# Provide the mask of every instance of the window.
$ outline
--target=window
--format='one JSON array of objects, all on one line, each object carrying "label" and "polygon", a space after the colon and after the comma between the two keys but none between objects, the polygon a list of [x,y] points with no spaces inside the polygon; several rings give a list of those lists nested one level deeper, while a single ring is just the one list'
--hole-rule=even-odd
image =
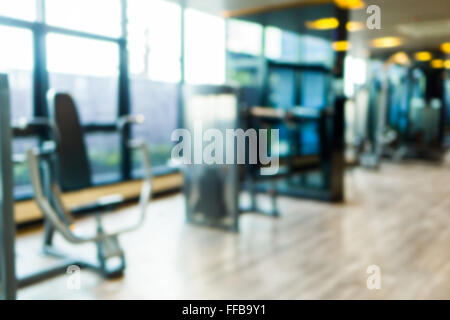
[{"label": "window", "polygon": [[75,99],[81,119],[84,124],[97,123],[111,123],[117,120],[119,59],[118,54],[119,50],[116,43],[101,41],[50,33],[47,37],[47,64],[49,72],[50,87],[58,91],[70,93]]},{"label": "window", "polygon": [[227,49],[232,52],[243,53],[256,56],[261,54],[262,50],[262,35],[263,29],[261,25],[255,23],[251,23],[237,20],[229,20],[227,26]]},{"label": "window", "polygon": [[[32,194],[31,182],[29,169],[27,163],[15,163],[13,171],[14,175],[14,196],[17,198],[23,198],[28,196]],[[13,154],[25,154],[28,149],[38,146],[39,141],[37,137],[22,137],[13,139],[12,150]]]},{"label": "window", "polygon": [[47,24],[59,27],[108,36],[113,37],[117,37],[121,36],[121,5],[120,0],[46,0],[45,4],[46,12],[45,11]]},{"label": "window", "polygon": [[157,0],[128,0],[128,40],[130,73],[134,76],[142,76],[151,80],[169,82],[179,82],[181,79],[181,7],[177,4],[165,1]]},{"label": "window", "polygon": [[223,18],[218,17],[204,13],[191,9],[186,9],[185,14],[185,78],[187,83],[194,84],[223,84],[225,80],[225,22]]},{"label": "window", "polygon": [[321,65],[330,68],[333,66],[334,62],[335,54],[332,48],[331,42],[325,39],[318,37],[306,35],[302,35],[300,39],[300,61],[305,64]]},{"label": "window", "polygon": [[300,47],[301,47],[300,36],[294,33],[285,31],[274,27],[265,27],[265,51],[266,57],[270,59],[283,61],[290,62],[300,62],[301,59],[300,54],[301,56]]},{"label": "window", "polygon": [[23,20],[32,21],[36,19],[36,0],[0,0],[0,15]]},{"label": "window", "polygon": [[92,182],[95,184],[101,184],[118,181],[121,177],[120,168],[121,155],[120,150],[120,137],[119,133],[97,132],[99,133],[88,133],[85,138],[88,150],[88,154],[91,166],[92,175]]},{"label": "window", "polygon": [[[11,117],[13,121],[21,117],[31,118],[33,114],[33,88],[32,79],[33,61],[32,33],[28,30],[19,28],[0,26],[0,43],[8,43],[8,46],[4,46],[0,52],[0,72],[8,74],[10,93]],[[29,170],[26,164],[14,164],[14,177],[15,185],[14,192],[16,197],[21,197],[31,194]],[[27,149],[35,144],[35,139],[31,138],[16,138],[13,142],[13,153],[24,153]]]},{"label": "window", "polygon": [[[144,137],[149,144],[153,166],[167,166],[173,144],[170,139],[172,131],[178,127],[178,108],[180,97],[180,83],[184,74],[187,84],[225,84],[226,24],[223,18],[190,9],[183,11],[177,1],[148,0],[0,0],[0,42],[9,44],[0,50],[0,72],[8,73],[11,90],[12,118],[31,117],[44,113],[46,89],[70,93],[75,101],[83,125],[88,129],[86,139],[94,183],[105,183],[118,180],[123,176],[129,176],[130,172],[122,172],[121,159],[128,160],[129,153],[122,154],[120,136],[111,129],[119,115],[119,96],[130,95],[130,106],[122,105],[121,113],[145,114],[146,122],[143,126],[134,126],[132,134],[137,138]],[[255,24],[237,22],[230,24],[229,32],[235,35],[229,44],[230,49],[257,57],[262,51],[262,27]],[[15,172],[18,195],[30,189],[26,166],[16,166]],[[39,140],[35,137],[20,137],[14,140],[14,150],[21,153]],[[129,70],[129,93],[126,86],[119,86],[120,70]],[[129,61],[121,60],[120,49],[124,39],[127,43]],[[139,176],[140,160],[133,155],[134,176]],[[46,81],[35,83],[48,70],[48,88]],[[182,27],[185,27],[185,48],[181,47]],[[33,47],[34,41],[45,37],[45,43],[37,42],[38,48]],[[185,65],[181,64],[182,50],[185,50]],[[127,9],[125,20],[122,6],[125,2]],[[35,61],[45,61],[46,63],[33,65]],[[183,14],[185,18],[185,26],[181,25]],[[247,37],[255,40],[247,41]]]},{"label": "window", "polygon": [[334,62],[334,52],[332,48],[331,42],[323,38],[306,35],[300,35],[292,32],[286,31],[273,27],[266,27],[265,30],[266,34],[265,39],[266,40],[265,49],[266,57],[270,59],[291,63],[297,63],[313,65],[322,65],[330,68]]},{"label": "window", "polygon": [[230,84],[240,86],[252,86],[260,80],[260,56],[262,52],[262,43],[263,27],[258,24],[245,22],[238,20],[228,20],[227,27],[227,59],[226,63],[227,73],[227,82]]},{"label": "window", "polygon": [[[67,92],[71,94],[75,101],[82,123],[95,125],[116,123],[118,114],[118,96],[119,50],[116,43],[50,33],[47,37],[47,64],[49,72],[50,88],[54,89],[59,92]],[[87,135],[86,140],[91,164],[94,183],[104,183],[118,180],[120,176],[120,139],[116,134],[99,132]]]},{"label": "window", "polygon": [[[132,99],[132,113],[137,114],[143,114],[146,119],[145,124],[134,126],[133,135],[137,138],[143,138],[149,145],[152,164],[155,167],[167,165],[171,155],[171,150],[174,143],[170,140],[171,134],[178,126],[177,120],[178,118],[178,102],[179,88],[178,84],[158,82],[146,79],[132,79],[131,93]],[[133,161],[134,175],[138,177],[141,173],[141,159],[139,155],[133,155]]]},{"label": "window", "polygon": [[[128,0],[128,40],[130,79],[131,113],[144,115],[146,119],[145,124],[133,126],[133,136],[137,138],[143,138],[149,145],[152,163],[153,167],[166,166],[170,158],[173,143],[170,139],[172,131],[177,128],[179,89],[179,83],[181,79],[181,7],[177,4],[166,1],[156,0],[143,1],[139,0]],[[138,177],[142,175],[142,161],[139,154],[133,154],[133,176]]]},{"label": "window", "polygon": [[14,27],[0,26],[0,43],[9,43],[0,50],[0,72],[7,73],[10,89],[10,98],[12,119],[23,117],[32,117],[32,100],[33,92],[32,88],[33,52],[32,35],[29,30]]}]

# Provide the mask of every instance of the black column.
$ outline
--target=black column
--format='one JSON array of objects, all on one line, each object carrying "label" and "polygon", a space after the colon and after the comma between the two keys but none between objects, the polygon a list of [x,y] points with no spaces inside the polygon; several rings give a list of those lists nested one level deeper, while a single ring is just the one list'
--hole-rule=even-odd
[{"label": "black column", "polygon": [[[121,21],[122,27],[122,36],[119,43],[119,100],[118,98],[119,105],[118,109],[119,117],[130,114],[131,110],[130,103],[130,92],[128,62],[127,35],[127,8],[126,1],[122,0],[121,4],[122,6],[122,17]],[[131,126],[126,126],[123,131],[123,135],[121,137],[121,172],[123,180],[128,180],[131,178],[132,164],[132,154],[127,144],[132,135]]]},{"label": "black column", "polygon": [[[345,108],[344,108],[346,99],[344,95],[344,64],[346,53],[345,51],[337,51],[335,63],[333,70],[334,92],[335,95],[333,125],[333,134],[332,153],[330,161],[330,175],[329,179],[330,194],[332,201],[340,202],[344,200],[344,184],[345,162],[345,144],[344,137],[345,127],[344,120]],[[349,18],[349,11],[347,10],[336,7],[336,16],[339,21],[339,26],[335,32],[333,41],[348,41],[346,26]]]}]

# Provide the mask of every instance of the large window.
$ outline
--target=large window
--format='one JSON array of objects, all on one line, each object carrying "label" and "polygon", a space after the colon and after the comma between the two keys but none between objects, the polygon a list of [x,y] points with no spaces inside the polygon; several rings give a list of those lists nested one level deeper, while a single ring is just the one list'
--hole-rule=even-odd
[{"label": "large window", "polygon": [[58,91],[70,93],[75,99],[83,123],[111,123],[117,120],[119,60],[118,56],[119,50],[117,44],[110,42],[94,40],[57,34],[48,34],[47,39],[47,63],[50,80],[50,87]]},{"label": "large window", "polygon": [[301,62],[301,45],[300,36],[296,33],[284,31],[280,29],[273,27],[265,27],[265,51],[266,57],[275,60],[290,62]]},{"label": "large window", "polygon": [[32,33],[28,30],[19,28],[3,26],[0,25],[0,42],[7,45],[2,46],[0,53],[0,72],[8,74],[8,79],[10,87],[10,94],[12,118],[26,117],[28,118],[32,116],[32,94],[33,96],[32,86],[33,52]]},{"label": "large window", "polygon": [[[166,166],[169,160],[173,143],[170,139],[172,131],[177,128],[179,89],[179,83],[181,79],[181,8],[178,4],[159,0],[128,0],[128,43],[130,78],[131,112],[135,114],[143,114],[146,119],[144,125],[134,126],[133,135],[137,138],[144,138],[149,145],[152,163],[154,167]],[[137,177],[141,176],[142,162],[139,154],[133,154],[133,176]]]},{"label": "large window", "polygon": [[260,79],[260,57],[262,53],[263,27],[259,24],[240,21],[231,19],[227,23],[227,55],[226,59],[227,77],[227,82],[234,85],[245,86],[254,86]]},{"label": "large window", "polygon": [[301,35],[296,33],[283,30],[271,26],[265,28],[265,53],[267,58],[274,60],[291,63],[297,63],[307,65],[322,65],[330,68],[334,62],[334,52],[332,48],[331,42],[325,39],[308,35]]},{"label": "large window", "polygon": [[[13,118],[45,116],[47,107],[45,97],[49,89],[70,93],[75,101],[85,132],[94,183],[107,183],[130,177],[139,177],[141,164],[139,157],[128,153],[114,127],[119,115],[143,113],[147,119],[144,125],[134,127],[131,135],[137,138],[143,137],[149,145],[152,163],[155,167],[167,166],[173,144],[170,139],[172,131],[178,127],[179,116],[180,88],[183,81],[192,84],[225,84],[226,24],[223,18],[188,9],[184,11],[176,1],[146,0],[0,0],[0,42],[5,44],[0,51],[0,71],[9,74]],[[249,42],[239,34],[245,29],[254,38],[253,34],[262,34],[262,28],[255,25],[232,24],[230,32],[236,35],[228,45],[232,49],[258,55],[262,48],[260,41]],[[23,195],[31,190],[26,166],[16,166],[15,171],[17,194]],[[39,137],[15,137],[14,150],[21,153],[39,142]],[[184,48],[182,48],[182,34],[184,27]],[[184,14],[185,25],[181,26]]]},{"label": "large window", "polygon": [[262,50],[262,42],[263,28],[260,24],[252,23],[233,19],[228,21],[227,26],[227,49],[232,52],[245,54],[257,56],[261,54]]},{"label": "large window", "polygon": [[[118,115],[118,86],[119,64],[119,49],[117,44],[112,42],[94,40],[52,33],[47,36],[47,64],[50,82],[50,87],[58,92],[69,92],[74,99],[83,124],[89,124],[94,125],[115,123]],[[117,181],[120,177],[120,140],[114,133],[99,133],[87,135],[87,143],[93,174],[93,182],[98,183]]]},{"label": "large window", "polygon": [[88,149],[88,154],[90,161],[93,176],[92,177],[93,184],[101,184],[109,182],[116,182],[121,178],[120,165],[121,158],[120,149],[120,137],[118,133],[113,133],[103,132],[99,132],[91,133],[86,136],[86,141]]},{"label": "large window", "polygon": [[226,45],[225,40],[226,36],[225,19],[191,9],[186,9],[185,14],[185,79],[187,83],[196,84],[223,84],[225,81],[225,49]]},{"label": "large window", "polygon": [[47,24],[74,30],[114,37],[121,36],[121,0],[46,0],[45,5],[46,10],[45,15]]},{"label": "large window", "polygon": [[[16,198],[22,198],[26,197],[30,195],[32,191],[31,186],[30,173],[28,167],[26,163],[15,163],[13,171],[14,175],[14,184],[15,182],[14,190],[14,194]],[[13,140],[12,149],[13,154],[25,154],[28,149],[34,147],[38,145],[39,141],[37,137],[18,137]]]},{"label": "large window", "polygon": [[128,0],[128,23],[127,27],[128,35],[129,61],[130,74],[133,76],[141,76],[155,81],[170,82],[179,82],[181,79],[181,8],[178,4],[159,0]]},{"label": "large window", "polygon": [[19,19],[29,21],[34,21],[36,18],[36,0],[0,0],[0,15],[3,16]]},{"label": "large window", "polygon": [[[25,29],[4,26],[0,26],[0,43],[9,44],[2,47],[0,51],[0,72],[8,74],[9,85],[10,89],[11,116],[13,122],[19,118],[31,118],[33,114],[33,105],[32,101],[33,97],[32,81],[33,61],[33,50],[32,35],[30,31]],[[25,163],[21,163],[14,166],[15,195],[19,197],[23,196],[30,192],[30,184],[29,171]],[[13,153],[24,153],[26,149],[35,144],[35,139],[29,138],[16,138],[13,143]]]}]

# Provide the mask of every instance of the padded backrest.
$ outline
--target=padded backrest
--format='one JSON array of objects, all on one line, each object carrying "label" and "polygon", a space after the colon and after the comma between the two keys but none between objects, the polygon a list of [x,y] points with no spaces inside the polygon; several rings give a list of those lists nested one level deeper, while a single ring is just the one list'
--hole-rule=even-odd
[{"label": "padded backrest", "polygon": [[70,95],[66,93],[61,93],[49,92],[48,99],[49,113],[59,130],[60,138],[60,143],[58,153],[58,175],[60,184],[63,191],[71,191],[83,189],[91,186],[91,170],[88,158],[83,129],[74,101]]}]

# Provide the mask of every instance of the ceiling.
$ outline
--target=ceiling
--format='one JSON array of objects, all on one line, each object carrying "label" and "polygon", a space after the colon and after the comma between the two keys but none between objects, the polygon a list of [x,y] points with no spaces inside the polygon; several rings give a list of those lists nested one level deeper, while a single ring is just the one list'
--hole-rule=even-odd
[{"label": "ceiling", "polygon": [[[368,45],[371,39],[379,37],[396,36],[401,38],[403,44],[401,48],[407,50],[438,49],[441,43],[450,41],[450,0],[363,0],[366,5],[378,5],[381,9],[381,30],[365,30],[352,33],[350,38],[354,52],[360,55],[374,50]],[[233,12],[251,9],[263,10],[270,9],[274,10],[278,7],[287,7],[281,10],[290,10],[289,5],[294,3],[311,2],[310,0],[199,0],[185,0],[186,6],[217,15],[223,15],[227,12]],[[365,22],[368,16],[365,9],[351,11],[350,20]],[[319,4],[323,0],[317,0]]]},{"label": "ceiling", "polygon": [[[414,51],[421,50],[429,50],[438,49],[442,43],[450,41],[450,0],[364,0],[368,4],[377,4],[381,9],[381,30],[364,30],[359,32],[351,33],[350,39],[357,49],[369,48],[368,43],[371,39],[380,37],[395,36],[401,38],[403,42],[402,49]],[[364,10],[351,11],[351,20],[364,21],[368,16]]]}]

